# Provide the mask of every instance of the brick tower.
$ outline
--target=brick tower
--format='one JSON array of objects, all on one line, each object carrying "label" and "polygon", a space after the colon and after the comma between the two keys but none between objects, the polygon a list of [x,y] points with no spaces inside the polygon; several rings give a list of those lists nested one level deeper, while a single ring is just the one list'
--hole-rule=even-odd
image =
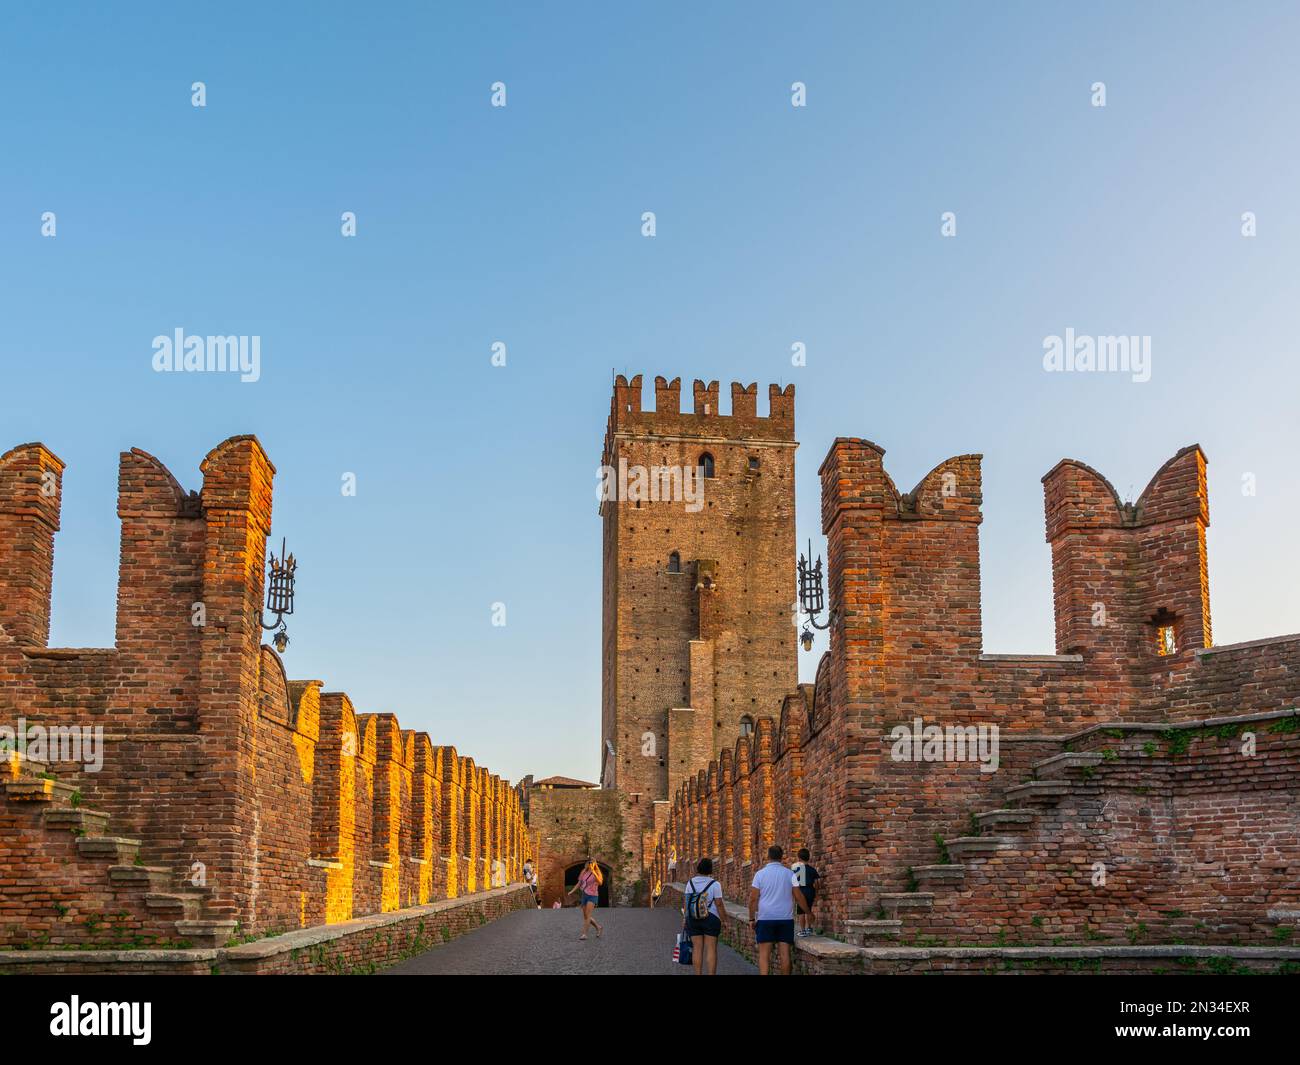
[{"label": "brick tower", "polygon": [[720,414],[718,383],[694,382],[693,413],[681,411],[680,379],[655,378],[655,411],[641,410],[642,378],[617,377],[601,463],[612,486],[600,508],[603,523],[603,640],[602,787],[619,791],[626,866],[638,875],[652,854],[657,821],[666,820],[673,791],[763,717],[779,712],[782,698],[797,685],[794,564],[795,560],[793,386],[769,388],[769,414],[758,416],[756,385],[732,384],[731,414]]}]

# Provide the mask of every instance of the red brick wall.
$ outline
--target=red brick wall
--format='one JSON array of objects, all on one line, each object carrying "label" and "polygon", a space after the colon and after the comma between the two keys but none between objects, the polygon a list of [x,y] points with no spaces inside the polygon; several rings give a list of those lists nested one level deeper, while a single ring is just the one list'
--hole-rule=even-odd
[{"label": "red brick wall", "polygon": [[[109,815],[107,832],[140,840],[140,860],[167,869],[176,884],[207,888],[204,916],[235,921],[242,936],[349,919],[484,888],[498,858],[508,878],[518,879],[525,836],[518,794],[497,777],[401,726],[391,714],[358,715],[343,693],[322,694],[320,681],[289,681],[275,652],[262,645],[260,617],[274,469],[255,437],[227,439],[204,458],[202,493],[186,493],[159,461],[138,449],[121,455],[118,511],[122,524],[116,643],[112,649],[49,649],[49,601],[62,462],[40,445],[25,445],[0,456],[0,725],[102,727],[105,759],[99,773],[69,761],[51,767],[88,809]],[[20,847],[0,853],[0,909],[12,897],[15,871],[68,841],[43,837],[39,821],[28,818]],[[52,917],[32,915],[33,929]]]},{"label": "red brick wall", "polygon": [[70,951],[53,949],[0,952],[0,975],[89,975],[96,974],[203,975],[356,975],[374,973],[405,958],[419,954],[531,904],[531,892],[520,883],[507,888],[490,890],[471,898],[439,901],[390,914],[365,917],[325,929],[311,929],[223,949],[161,949],[145,952],[104,949]]},{"label": "red brick wall", "polygon": [[307,865],[303,856],[311,853],[312,821],[312,782],[319,725],[319,685],[314,682],[299,689],[300,699],[293,700],[281,661],[269,648],[262,649],[263,683],[257,732],[256,823],[257,875],[251,900],[251,922],[259,931],[296,929],[303,922],[306,898],[313,894],[319,879],[315,869]]},{"label": "red brick wall", "polygon": [[54,538],[59,526],[63,463],[40,443],[19,445],[0,456],[0,585],[7,593],[0,600],[0,628],[14,644],[43,646],[48,641]]},{"label": "red brick wall", "polygon": [[614,789],[535,788],[530,793],[529,828],[537,840],[536,851],[531,853],[538,876],[542,904],[548,908],[557,900],[566,905],[574,904],[575,898],[564,896],[564,874],[568,868],[591,857],[611,869],[608,891],[615,902],[630,901],[631,886],[621,882],[622,870],[629,865],[624,850],[628,845],[623,835],[623,797]]},{"label": "red brick wall", "polygon": [[[1300,907],[1300,883],[1296,878],[1300,841],[1294,786],[1300,771],[1300,731],[1293,716],[1199,730],[1094,730],[1069,746],[1072,751],[1105,753],[1102,762],[1089,774],[1070,778],[1068,793],[1055,803],[1040,807],[1029,831],[1016,835],[1013,847],[962,861],[964,876],[958,889],[934,888],[934,908],[907,917],[904,941],[1047,944],[1056,941],[1239,943],[1277,941],[1278,922],[1269,920],[1269,911]],[[1242,754],[1242,733],[1253,733],[1257,751]]]},{"label": "red brick wall", "polygon": [[[913,894],[914,869],[942,862],[943,843],[972,835],[971,815],[1021,803],[1010,789],[1036,777],[1035,764],[1062,751],[1071,735],[1098,725],[1149,722],[1154,733],[1211,718],[1282,714],[1300,702],[1300,635],[1211,649],[1204,531],[1208,522],[1205,458],[1197,447],[1182,450],[1161,469],[1135,504],[1125,507],[1101,476],[1078,463],[1063,462],[1044,478],[1060,655],[1050,656],[983,655],[979,609],[980,458],[973,454],[946,460],[908,494],[899,493],[883,467],[883,450],[866,440],[838,439],[822,467],[823,523],[828,542],[828,591],[836,622],[813,692],[775,702],[754,739],[685,783],[675,794],[652,857],[652,879],[680,879],[705,854],[720,862],[725,890],[743,898],[751,871],[772,841],[791,853],[806,843],[824,879],[818,911],[828,927],[844,932],[848,921],[876,917],[882,894]],[[1164,767],[1148,755],[1133,766],[1143,783],[1126,782],[1107,761],[1081,795],[1103,787],[1111,805],[1083,802],[1080,824],[1052,815],[1036,821],[1035,854],[1074,847],[1071,860],[1082,863],[1090,846],[1118,854],[1141,851],[1140,832],[1096,820],[1103,810],[1143,808],[1133,797],[1152,787],[1183,803],[1164,830],[1196,836],[1195,846],[1167,848],[1149,862],[1129,859],[1124,894],[1077,905],[1073,924],[1057,902],[1057,934],[1117,936],[1122,925],[1157,927],[1156,902],[1206,916],[1235,906],[1232,893],[1195,897],[1203,887],[1190,856],[1195,849],[1230,867],[1228,875],[1251,899],[1249,918],[1233,934],[1261,937],[1269,901],[1286,900],[1297,875],[1295,769],[1283,732],[1257,760],[1183,757]],[[1015,935],[1027,921],[1045,918],[1064,886],[1028,855],[1019,873],[1003,870],[981,898],[958,891],[910,923],[937,935],[945,919],[951,934]],[[920,717],[925,725],[996,725],[1001,735],[999,768],[982,774],[974,761],[895,761],[891,731]],[[1154,619],[1162,609],[1175,619],[1177,653],[1158,655]],[[1179,771],[1211,781],[1195,798]],[[1239,831],[1239,809],[1259,819],[1250,833]],[[711,822],[729,808],[725,829],[715,832]]]},{"label": "red brick wall", "polygon": [[[642,410],[642,378],[616,379],[601,463],[607,467],[696,469],[705,452],[713,457],[716,476],[703,482],[703,508],[689,512],[684,502],[607,501],[600,506],[604,525],[604,675],[601,764],[607,766],[611,747],[613,776],[602,781],[627,798],[625,833],[635,857],[624,877],[635,878],[648,859],[642,844],[655,831],[654,802],[668,799],[679,784],[736,741],[743,717],[757,718],[797,682],[792,604],[794,599],[794,448],[793,388],[769,387],[769,413],[757,414],[757,386],[731,385],[731,414],[720,413],[718,384],[695,381],[693,412],[683,413],[679,380],[655,379],[655,410]],[[677,552],[682,572],[668,572],[669,557]]]}]

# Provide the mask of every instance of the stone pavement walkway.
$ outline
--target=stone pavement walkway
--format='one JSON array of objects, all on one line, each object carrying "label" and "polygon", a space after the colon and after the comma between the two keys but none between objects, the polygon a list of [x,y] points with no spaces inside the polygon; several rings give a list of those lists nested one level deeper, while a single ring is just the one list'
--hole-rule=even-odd
[{"label": "stone pavement walkway", "polygon": [[[480,975],[503,974],[554,975],[606,975],[639,974],[686,975],[694,970],[672,963],[671,956],[675,931],[680,927],[681,915],[672,909],[614,908],[597,910],[596,917],[605,929],[603,937],[578,941],[582,918],[575,907],[556,911],[529,909],[515,912],[383,971],[385,975]],[[730,948],[719,943],[718,974],[755,974],[757,968]]]}]

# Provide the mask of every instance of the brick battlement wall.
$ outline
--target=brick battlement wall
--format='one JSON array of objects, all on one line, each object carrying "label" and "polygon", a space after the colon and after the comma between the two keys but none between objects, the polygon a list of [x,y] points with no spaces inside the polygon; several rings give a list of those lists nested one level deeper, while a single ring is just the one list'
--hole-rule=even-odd
[{"label": "brick battlement wall", "polygon": [[650,432],[664,436],[678,435],[695,439],[713,438],[731,440],[740,437],[790,443],[794,442],[794,386],[768,385],[768,414],[762,417],[757,410],[757,384],[730,383],[731,412],[725,416],[720,409],[720,387],[717,381],[706,383],[697,379],[693,385],[693,410],[682,411],[681,378],[668,381],[660,375],[654,380],[655,410],[642,408],[643,378],[639,373],[629,380],[621,374],[616,378],[601,463],[607,463],[617,455],[614,440],[620,432]]},{"label": "brick battlement wall", "polygon": [[[818,908],[825,926],[846,937],[926,936],[974,941],[1050,928],[1056,937],[1116,937],[1122,928],[1163,929],[1177,912],[1196,916],[1167,934],[1205,938],[1260,937],[1295,920],[1300,896],[1300,763],[1293,710],[1300,702],[1300,635],[1212,648],[1204,530],[1208,524],[1205,457],[1193,445],[1162,466],[1135,504],[1124,504],[1106,480],[1079,462],[1063,461],[1044,478],[1047,538],[1052,546],[1057,655],[983,655],[979,584],[980,455],[960,455],[936,466],[910,493],[899,493],[883,467],[883,450],[864,439],[838,439],[821,467],[824,531],[828,540],[828,599],[835,620],[815,684],[785,698],[779,713],[683,784],[664,807],[649,877],[661,884],[684,878],[701,855],[719,860],[724,890],[740,899],[770,843],[810,848],[825,879]],[[998,726],[1000,747],[997,771],[983,773],[975,760],[901,760],[892,731],[919,718],[925,726]],[[1077,751],[1070,743],[1109,730],[1149,729],[1137,747]],[[1174,653],[1163,653],[1158,633],[1173,627]],[[1106,886],[1092,885],[1093,863],[1101,863]],[[1206,734],[1221,737],[1213,752],[1199,742]]]},{"label": "brick battlement wall", "polygon": [[[118,511],[122,524],[115,646],[108,649],[48,649],[50,595],[63,463],[41,444],[22,445],[0,456],[0,726],[103,728],[104,766],[96,773],[75,762],[9,761],[0,816],[0,944],[94,942],[85,929],[87,903],[75,880],[11,890],[6,886],[56,850],[68,861],[88,861],[81,884],[132,881],[128,871],[95,859],[128,857],[147,870],[153,910],[182,909],[216,925],[237,922],[240,933],[252,935],[327,923],[473,893],[521,877],[525,832],[517,793],[507,782],[422,733],[402,729],[392,714],[359,714],[343,693],[323,692],[320,680],[290,681],[276,652],[261,644],[260,612],[274,469],[255,437],[227,439],[204,458],[202,492],[186,493],[156,458],[136,449],[121,455]],[[78,821],[117,843],[77,843],[44,836],[55,823],[66,826],[59,801],[75,794]]]},{"label": "brick battlement wall", "polygon": [[769,385],[767,413],[757,411],[758,385],[731,384],[730,414],[720,411],[718,382],[694,381],[693,411],[683,412],[680,379],[655,378],[655,410],[642,409],[642,376],[615,380],[601,464],[611,469],[711,471],[696,480],[701,499],[603,499],[603,626],[602,785],[622,795],[618,879],[625,887],[640,879],[653,851],[657,811],[682,783],[718,755],[797,682],[796,632],[792,623],[794,535],[794,386]]}]

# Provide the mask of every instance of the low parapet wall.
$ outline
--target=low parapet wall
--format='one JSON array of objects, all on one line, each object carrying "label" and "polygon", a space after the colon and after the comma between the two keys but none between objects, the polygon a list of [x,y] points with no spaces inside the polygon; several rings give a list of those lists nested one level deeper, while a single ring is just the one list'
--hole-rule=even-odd
[{"label": "low parapet wall", "polygon": [[0,975],[205,975],[214,974],[265,975],[354,975],[371,973],[454,939],[506,914],[531,905],[531,893],[526,884],[516,884],[388,913],[371,915],[334,925],[313,927],[227,948],[188,950],[60,951],[0,951]]},{"label": "low parapet wall", "polygon": [[[1245,947],[1169,945],[1127,946],[1111,945],[1064,947],[861,947],[816,935],[796,940],[792,960],[795,973],[807,975],[905,975],[943,973],[998,975],[1027,974],[1138,974],[1169,975],[1300,974],[1300,947]],[[723,899],[726,912],[721,939],[750,960],[756,959],[754,935],[745,904]],[[682,907],[684,896],[684,884],[667,884],[660,906]]]}]

